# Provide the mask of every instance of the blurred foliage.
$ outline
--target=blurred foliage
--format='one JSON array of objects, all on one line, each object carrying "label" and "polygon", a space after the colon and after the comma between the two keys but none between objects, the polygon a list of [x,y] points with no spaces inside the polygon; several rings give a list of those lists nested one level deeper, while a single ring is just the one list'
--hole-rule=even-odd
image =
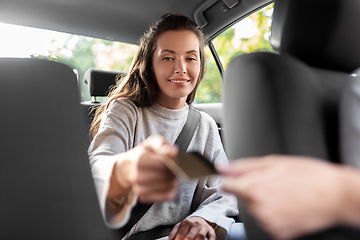
[{"label": "blurred foliage", "polygon": [[[273,3],[236,23],[233,27],[229,28],[214,39],[212,42],[218,54],[224,69],[226,69],[228,63],[235,57],[239,55],[252,52],[263,51],[271,52],[273,50],[269,42],[271,22],[272,19]],[[200,103],[221,102],[221,92],[222,80],[218,69],[209,49],[206,52],[208,61],[207,66],[208,70],[196,94],[196,98]]]},{"label": "blurred foliage", "polygon": [[37,56],[40,58],[46,58],[64,63],[76,69],[78,76],[82,101],[87,101],[91,99],[88,88],[88,86],[84,81],[85,72],[90,68],[95,68],[104,70],[121,71],[127,71],[127,69],[130,65],[139,46],[118,42],[114,42],[100,39],[96,39],[82,36],[70,35],[65,41],[60,43],[53,41],[54,49],[50,50],[48,55]]},{"label": "blurred foliage", "polygon": [[220,102],[220,96],[222,81],[220,72],[217,66],[209,48],[207,47],[205,50],[207,62],[207,70],[205,75],[204,78],[200,84],[195,96],[196,100],[200,103]]},{"label": "blurred foliage", "polygon": [[[95,68],[104,70],[123,71],[127,71],[139,46],[129,44],[98,39],[74,35],[69,35],[67,39],[61,43],[53,41],[54,48],[48,51],[48,55],[36,56],[42,58],[46,58],[62,62],[71,66],[77,70],[80,85],[82,100],[90,100],[90,96],[88,91],[88,87],[83,80],[86,70],[90,68]],[[240,21],[215,38],[212,42],[218,54],[224,69],[233,58],[241,54],[259,51],[273,51],[269,43],[271,21],[273,5],[269,5]],[[212,55],[208,47],[205,49],[207,62],[207,71],[205,76],[198,89],[196,96],[197,101],[201,103],[221,102],[221,88],[222,82],[220,73]]]}]

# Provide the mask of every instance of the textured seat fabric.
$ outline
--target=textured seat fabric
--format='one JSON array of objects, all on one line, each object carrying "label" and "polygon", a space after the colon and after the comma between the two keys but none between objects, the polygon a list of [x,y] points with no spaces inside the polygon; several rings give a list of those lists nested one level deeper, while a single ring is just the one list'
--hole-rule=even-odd
[{"label": "textured seat fabric", "polygon": [[0,239],[35,239],[39,240],[60,239],[119,239],[117,232],[106,228],[102,218],[91,173],[83,130],[76,77],[71,68],[60,63],[36,59],[0,59],[0,99],[2,103],[0,123],[0,135],[2,139],[0,147],[1,158],[0,177],[1,186],[0,203]]},{"label": "textured seat fabric", "polygon": [[229,157],[234,158],[264,155],[274,153],[307,155],[339,162],[338,111],[341,95],[341,90],[345,86],[346,80],[351,78],[350,74],[312,68],[289,55],[279,55],[268,53],[255,53],[242,56],[237,58],[229,64],[226,74],[224,106],[226,112],[225,125],[226,129],[232,129],[225,136],[225,143]]},{"label": "textured seat fabric", "polygon": [[[253,156],[261,156],[274,153],[299,155],[315,157],[334,162],[342,162],[340,147],[340,104],[344,88],[353,78],[350,73],[360,66],[360,47],[358,43],[360,36],[360,1],[356,0],[275,0],[271,42],[273,46],[279,53],[253,53],[237,57],[229,64],[225,74],[223,93],[224,103],[224,136],[225,146],[229,159]],[[259,227],[240,200],[239,205],[242,220],[245,225],[248,239],[271,239]],[[334,228],[315,235],[305,237],[302,239],[358,239],[360,231],[355,229]]]}]

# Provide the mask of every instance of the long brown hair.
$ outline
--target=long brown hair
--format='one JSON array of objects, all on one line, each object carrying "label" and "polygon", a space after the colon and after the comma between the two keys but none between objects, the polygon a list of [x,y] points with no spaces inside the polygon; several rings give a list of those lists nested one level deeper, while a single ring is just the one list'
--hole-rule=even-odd
[{"label": "long brown hair", "polygon": [[112,102],[119,98],[124,97],[131,99],[138,107],[148,107],[155,103],[159,93],[159,87],[156,80],[152,66],[152,58],[157,46],[157,41],[160,35],[168,31],[174,31],[189,30],[196,34],[199,40],[200,48],[200,56],[201,66],[199,76],[195,88],[188,96],[186,101],[189,105],[193,102],[197,88],[205,73],[206,64],[204,48],[205,44],[203,34],[199,26],[194,22],[185,16],[174,14],[167,14],[163,16],[151,26],[147,32],[145,32],[140,41],[140,46],[131,65],[128,73],[124,76],[118,76],[116,87],[113,87],[108,96],[107,104],[97,106],[90,129],[90,139],[92,140],[98,131],[103,115]]}]

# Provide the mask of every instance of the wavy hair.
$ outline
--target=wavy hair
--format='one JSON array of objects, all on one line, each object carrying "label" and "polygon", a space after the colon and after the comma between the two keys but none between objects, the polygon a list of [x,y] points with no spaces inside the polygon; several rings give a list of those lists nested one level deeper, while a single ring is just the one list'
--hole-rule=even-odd
[{"label": "wavy hair", "polygon": [[117,83],[111,90],[108,95],[108,99],[106,104],[97,106],[92,110],[95,110],[94,118],[90,127],[90,139],[92,140],[98,131],[100,123],[105,112],[116,99],[124,97],[131,99],[138,107],[148,107],[155,103],[159,93],[160,89],[157,83],[152,66],[152,58],[157,46],[157,41],[160,35],[168,31],[179,31],[186,30],[191,31],[199,38],[200,52],[200,58],[201,64],[199,76],[195,87],[191,93],[187,96],[186,102],[190,105],[194,101],[195,94],[200,82],[203,78],[206,70],[206,62],[204,49],[205,45],[203,33],[199,26],[190,19],[185,16],[176,14],[166,14],[156,21],[140,39],[140,45],[128,72],[125,76],[121,75],[117,76]]}]

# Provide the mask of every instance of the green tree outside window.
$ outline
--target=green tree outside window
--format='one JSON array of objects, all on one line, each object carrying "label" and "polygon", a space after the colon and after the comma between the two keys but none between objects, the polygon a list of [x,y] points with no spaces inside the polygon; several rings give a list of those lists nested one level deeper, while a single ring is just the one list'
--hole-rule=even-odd
[{"label": "green tree outside window", "polygon": [[[272,4],[252,14],[234,25],[215,38],[212,42],[218,54],[224,69],[226,69],[228,63],[236,56],[247,53],[260,51],[273,52],[273,50],[269,42],[273,7],[273,4]],[[212,103],[221,102],[221,87],[222,83],[221,76],[209,49],[206,50],[208,70],[201,84],[200,85],[195,98],[201,103]]]},{"label": "green tree outside window", "polygon": [[[73,67],[77,71],[79,78],[82,100],[86,101],[91,99],[88,92],[88,86],[84,83],[83,79],[85,71],[90,68],[95,68],[104,70],[121,71],[127,71],[139,46],[129,44],[104,40],[69,34],[67,40],[61,43],[54,41],[52,49],[48,51],[47,55],[36,56],[36,57],[47,58],[65,63]],[[269,5],[238,22],[211,41],[212,42],[218,54],[224,69],[233,58],[241,54],[259,51],[273,51],[270,45],[269,41],[271,21],[273,5]],[[196,98],[199,103],[212,103],[221,102],[221,89],[222,83],[221,76],[210,50],[206,47],[207,70],[206,74],[197,91]]]}]

